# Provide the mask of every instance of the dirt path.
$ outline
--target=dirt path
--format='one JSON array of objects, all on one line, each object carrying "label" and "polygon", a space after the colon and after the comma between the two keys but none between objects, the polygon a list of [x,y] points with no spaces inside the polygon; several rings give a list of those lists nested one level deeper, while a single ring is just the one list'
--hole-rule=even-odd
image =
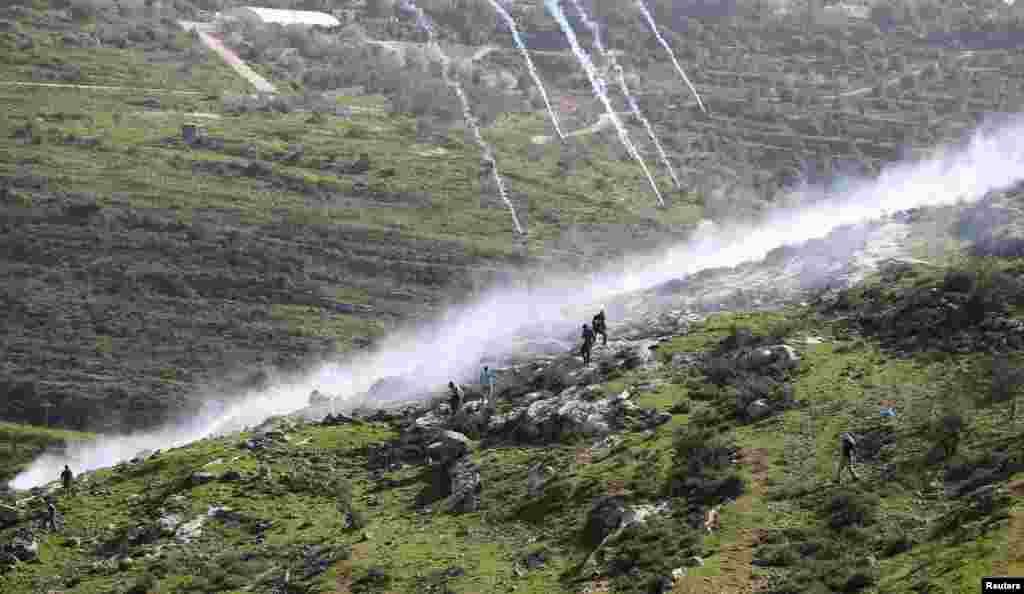
[{"label": "dirt path", "polygon": [[[737,540],[723,545],[717,554],[720,570],[718,575],[705,577],[695,576],[685,576],[677,582],[672,592],[676,594],[751,594],[758,591],[765,585],[763,581],[754,577],[752,571],[753,550],[760,541],[763,531],[756,528],[740,528]],[[733,516],[741,517],[752,512],[754,501],[763,497],[768,470],[767,450],[745,449],[740,452],[740,462],[749,465],[752,472],[748,492],[736,500],[732,505]]]},{"label": "dirt path", "polygon": [[158,89],[116,86],[81,84],[59,83],[29,82],[12,81],[0,81],[0,85],[11,86],[47,87],[56,88],[70,88],[88,90],[100,90],[123,91],[158,94],[170,94],[191,95],[193,96],[209,94],[201,91],[189,91],[166,89]]},{"label": "dirt path", "polygon": [[[996,576],[1019,576],[1024,575],[1024,511],[1015,511],[1010,514],[1009,529],[1009,540],[1007,545],[1006,558],[994,564],[992,573]],[[1018,480],[1009,485],[1010,492],[1015,497],[1024,497],[1024,480]]]}]

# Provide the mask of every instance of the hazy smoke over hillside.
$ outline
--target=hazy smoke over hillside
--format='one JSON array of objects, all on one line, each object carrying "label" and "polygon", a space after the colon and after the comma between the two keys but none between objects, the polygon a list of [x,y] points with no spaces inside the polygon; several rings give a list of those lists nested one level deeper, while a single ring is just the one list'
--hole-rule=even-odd
[{"label": "hazy smoke over hillside", "polygon": [[574,333],[585,320],[563,318],[564,306],[601,302],[620,292],[647,288],[703,269],[730,266],[760,259],[776,247],[825,236],[833,228],[876,218],[886,212],[978,200],[990,191],[1009,188],[1024,177],[1024,121],[1016,120],[992,130],[981,130],[960,146],[941,149],[925,161],[893,164],[877,178],[851,181],[842,195],[826,196],[818,188],[806,187],[800,190],[800,207],[774,211],[758,226],[720,229],[666,252],[630,257],[609,267],[604,273],[585,278],[550,277],[537,282],[534,290],[496,289],[474,303],[453,309],[431,324],[387,337],[375,352],[358,355],[346,361],[324,365],[298,382],[284,382],[245,397],[221,411],[212,409],[200,417],[161,432],[134,436],[110,436],[90,445],[71,447],[66,456],[45,455],[12,482],[15,488],[26,488],[55,480],[66,461],[78,472],[104,467],[132,457],[141,449],[167,449],[219,432],[257,424],[271,415],[290,412],[306,406],[311,389],[345,398],[350,405],[378,379],[390,376],[408,376],[418,387],[441,389],[451,379],[473,381],[482,357],[507,351],[513,337],[530,324],[550,324],[551,331]]}]

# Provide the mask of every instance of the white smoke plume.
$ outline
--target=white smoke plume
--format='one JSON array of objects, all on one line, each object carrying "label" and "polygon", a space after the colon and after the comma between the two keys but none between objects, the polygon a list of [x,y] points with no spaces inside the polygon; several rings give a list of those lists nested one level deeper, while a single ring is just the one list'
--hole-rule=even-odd
[{"label": "white smoke plume", "polygon": [[707,268],[728,267],[762,259],[771,249],[825,236],[836,227],[872,220],[887,212],[976,201],[993,191],[1010,188],[1024,178],[1024,121],[1017,119],[995,130],[980,130],[960,146],[939,149],[929,160],[893,164],[874,179],[859,179],[843,195],[823,196],[817,188],[802,188],[804,206],[777,210],[758,225],[707,232],[668,252],[628,257],[597,274],[584,277],[554,276],[536,281],[533,291],[510,288],[494,289],[474,303],[449,309],[442,317],[429,324],[391,335],[374,352],[323,365],[306,377],[248,395],[221,412],[213,411],[191,422],[168,427],[164,431],[128,436],[104,436],[92,444],[70,445],[66,455],[44,455],[13,480],[12,487],[26,488],[55,480],[66,461],[78,472],[101,468],[132,457],[141,449],[164,449],[232,429],[258,424],[269,416],[304,408],[313,389],[340,396],[348,407],[359,403],[358,398],[379,378],[404,375],[420,387],[442,389],[449,379],[473,381],[483,356],[510,352],[514,337],[527,328],[548,324],[556,332],[573,332],[579,323],[562,315],[565,305],[599,304],[622,292],[645,289]]}]

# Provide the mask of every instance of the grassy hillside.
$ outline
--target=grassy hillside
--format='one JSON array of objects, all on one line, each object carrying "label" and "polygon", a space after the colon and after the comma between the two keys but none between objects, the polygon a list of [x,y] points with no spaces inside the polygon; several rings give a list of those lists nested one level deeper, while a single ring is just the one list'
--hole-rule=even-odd
[{"label": "grassy hillside", "polygon": [[[404,414],[333,426],[279,420],[254,432],[210,440],[82,477],[75,496],[58,500],[67,526],[58,534],[38,532],[40,562],[19,564],[0,578],[5,593],[58,589],[80,593],[277,591],[312,592],[648,592],[654,579],[685,567],[672,592],[742,592],[754,584],[768,592],[965,592],[974,590],[980,576],[1011,573],[1020,505],[1022,424],[1007,417],[1009,401],[992,401],[994,376],[990,355],[918,353],[902,358],[819,309],[798,308],[776,312],[714,315],[657,349],[663,367],[595,378],[594,398],[629,390],[638,408],[670,412],[671,420],[651,431],[630,420],[609,447],[585,440],[538,447],[486,439],[471,442],[470,459],[479,464],[483,489],[479,511],[452,515],[431,494],[433,472],[419,461],[377,471],[378,449],[408,431]],[[741,336],[786,342],[800,358],[798,366],[780,378],[791,386],[794,406],[758,422],[746,422],[735,414],[735,401],[753,388],[755,376],[722,375],[676,362],[678,352],[726,358]],[[631,505],[668,502],[670,509],[612,539],[596,554],[590,511],[609,495]],[[837,435],[849,429],[861,436],[860,482],[834,483]],[[527,469],[541,462],[557,472],[539,494],[527,494]],[[963,420],[958,450],[946,457],[943,419],[952,414]],[[708,506],[722,503],[721,530],[706,536],[698,524]],[[180,526],[195,519],[203,526],[187,544]],[[899,414],[894,420],[878,416],[882,402],[892,402]],[[716,462],[716,447],[732,453],[735,464]],[[262,449],[238,448],[249,439],[265,444]]]},{"label": "grassy hillside", "polygon": [[[0,153],[7,317],[2,376],[4,418],[36,422],[43,417],[42,399],[55,403],[53,422],[69,427],[118,429],[152,425],[191,408],[196,388],[213,385],[227,394],[259,381],[263,368],[295,368],[324,355],[362,346],[396,323],[422,316],[531,260],[593,257],[566,243],[546,251],[565,224],[592,225],[610,221],[654,240],[670,225],[694,221],[701,210],[684,194],[655,221],[648,212],[652,201],[636,168],[610,154],[606,143],[596,141],[594,157],[572,177],[555,177],[557,149],[545,150],[537,162],[526,158],[530,135],[545,129],[540,116],[502,119],[486,135],[501,146],[501,166],[531,235],[525,245],[514,238],[509,214],[480,176],[478,151],[457,128],[434,138],[419,138],[415,119],[381,111],[382,97],[338,97],[331,106],[292,94],[253,111],[242,109],[246,83],[170,21],[104,16],[77,18],[62,12],[22,9],[10,11],[1,68],[5,82],[63,86],[0,85]],[[189,147],[181,138],[185,122],[204,126],[206,141]],[[595,193],[600,181],[620,180]],[[125,40],[125,47],[112,47],[114,37]],[[367,167],[355,167],[365,154]]]}]

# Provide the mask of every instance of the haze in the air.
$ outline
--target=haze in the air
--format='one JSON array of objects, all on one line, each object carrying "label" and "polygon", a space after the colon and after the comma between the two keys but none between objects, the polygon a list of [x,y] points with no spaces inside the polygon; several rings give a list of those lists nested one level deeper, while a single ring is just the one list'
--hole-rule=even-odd
[{"label": "haze in the air", "polygon": [[807,187],[798,190],[800,207],[776,210],[756,226],[723,226],[709,234],[659,254],[635,255],[610,265],[604,272],[582,278],[552,276],[538,280],[531,291],[515,288],[495,288],[476,302],[450,309],[434,322],[386,337],[375,351],[328,363],[295,381],[278,380],[271,388],[247,395],[222,410],[211,407],[202,415],[158,432],[137,435],[104,437],[93,443],[70,447],[65,455],[44,454],[12,482],[12,486],[24,489],[55,480],[66,461],[78,472],[109,466],[130,458],[142,449],[167,449],[217,433],[257,424],[272,415],[287,413],[306,406],[312,389],[338,396],[345,407],[359,404],[358,397],[380,378],[404,375],[425,390],[442,388],[451,378],[473,382],[483,355],[496,356],[509,349],[513,338],[529,326],[545,326],[558,333],[574,332],[584,320],[566,319],[562,313],[566,305],[599,304],[621,292],[643,289],[708,268],[731,266],[761,259],[774,248],[824,236],[836,227],[874,219],[886,212],[978,200],[991,191],[1012,187],[1024,177],[1024,120],[1016,119],[992,129],[979,129],[962,145],[937,149],[929,159],[890,165],[877,178],[853,180],[841,195],[825,196],[819,188]]}]

